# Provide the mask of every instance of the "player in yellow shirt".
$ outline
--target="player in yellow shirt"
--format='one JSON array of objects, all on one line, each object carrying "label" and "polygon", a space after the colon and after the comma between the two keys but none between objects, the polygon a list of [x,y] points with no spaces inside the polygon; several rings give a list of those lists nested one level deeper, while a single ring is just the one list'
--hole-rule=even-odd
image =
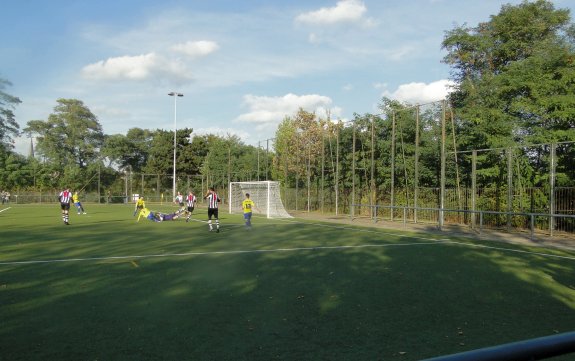
[{"label": "player in yellow shirt", "polygon": [[160,222],[160,218],[159,220],[154,213],[148,209],[144,207],[139,212],[137,222],[139,222],[140,218],[143,217],[149,220],[156,222]]},{"label": "player in yellow shirt", "polygon": [[145,203],[143,197],[144,196],[140,196],[138,200],[136,202],[134,213],[133,215],[136,216],[137,213],[143,209],[146,208]]},{"label": "player in yellow shirt", "polygon": [[78,215],[82,214],[80,213],[86,214],[86,213],[80,201],[79,196],[77,191],[75,191],[72,196],[72,200],[77,209]]},{"label": "player in yellow shirt", "polygon": [[242,203],[242,207],[244,215],[245,224],[247,229],[251,229],[252,210],[255,209],[259,211],[255,204],[250,198],[250,194],[246,192],[245,197],[246,197]]}]

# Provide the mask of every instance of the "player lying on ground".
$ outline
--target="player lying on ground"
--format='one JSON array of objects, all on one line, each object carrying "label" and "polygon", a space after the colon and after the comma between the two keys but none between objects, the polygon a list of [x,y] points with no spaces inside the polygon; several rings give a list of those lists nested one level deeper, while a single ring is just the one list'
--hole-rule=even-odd
[{"label": "player lying on ground", "polygon": [[157,214],[161,221],[175,220],[179,218],[185,211],[185,209],[181,209],[173,213],[167,214],[160,213],[158,212]]},{"label": "player lying on ground", "polygon": [[144,208],[140,211],[137,222],[143,217],[147,219],[155,222],[159,222],[178,219],[184,212],[184,210],[179,210],[173,213],[165,214],[166,213],[156,212],[150,211],[149,209],[145,208]]}]

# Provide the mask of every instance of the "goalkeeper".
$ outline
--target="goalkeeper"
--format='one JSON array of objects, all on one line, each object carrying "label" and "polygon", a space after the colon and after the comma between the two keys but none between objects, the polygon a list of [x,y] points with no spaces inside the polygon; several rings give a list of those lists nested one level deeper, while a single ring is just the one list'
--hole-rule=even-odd
[{"label": "goalkeeper", "polygon": [[244,215],[245,224],[247,229],[251,229],[251,228],[252,209],[256,209],[259,213],[260,211],[256,206],[254,202],[250,198],[250,194],[246,192],[244,201],[242,203],[242,208]]},{"label": "goalkeeper", "polygon": [[140,218],[143,217],[146,219],[156,222],[160,222],[161,221],[158,216],[157,213],[155,213],[144,207],[139,212],[137,222],[139,222]]},{"label": "goalkeeper", "polygon": [[139,198],[136,202],[135,208],[133,216],[136,216],[137,213],[143,209],[146,208],[145,203],[143,197],[144,196],[139,196]]}]

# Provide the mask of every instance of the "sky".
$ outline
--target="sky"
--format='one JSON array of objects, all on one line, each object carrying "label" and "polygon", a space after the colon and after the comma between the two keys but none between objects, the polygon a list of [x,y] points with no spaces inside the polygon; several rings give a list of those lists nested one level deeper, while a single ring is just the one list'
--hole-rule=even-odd
[{"label": "sky", "polygon": [[[325,118],[328,113],[332,119],[351,120],[355,114],[376,113],[383,96],[416,105],[441,100],[447,95],[451,69],[441,61],[446,54],[441,45],[446,32],[462,25],[474,27],[496,15],[504,4],[518,4],[522,1],[478,0],[209,0],[100,0],[31,0],[15,1],[1,0],[0,33],[4,35],[0,45],[0,78],[10,81],[13,85],[3,90],[23,101],[13,111],[22,130],[30,120],[47,120],[60,98],[81,100],[96,116],[105,134],[126,134],[130,128],[159,129],[192,128],[195,134],[237,135],[245,144],[257,146],[274,137],[278,124],[287,116],[293,116],[300,107]],[[30,139],[24,136],[16,139],[15,151],[29,155]],[[575,13],[575,0],[555,0],[555,8],[570,8],[572,19]],[[182,93],[183,97],[168,96],[170,92]]]}]

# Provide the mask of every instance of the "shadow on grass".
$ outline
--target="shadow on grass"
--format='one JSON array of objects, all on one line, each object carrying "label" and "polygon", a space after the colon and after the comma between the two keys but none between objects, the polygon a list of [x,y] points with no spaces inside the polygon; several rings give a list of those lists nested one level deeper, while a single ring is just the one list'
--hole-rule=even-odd
[{"label": "shadow on grass", "polygon": [[[575,291],[567,285],[574,283],[573,260],[549,258],[537,255],[443,244],[371,230],[366,232],[360,228],[344,229],[297,223],[271,224],[259,219],[253,231],[232,231],[225,223],[220,234],[206,232],[206,224],[178,222],[122,224],[118,228],[87,224],[61,235],[61,227],[46,227],[28,232],[2,246],[29,245],[8,251],[8,257],[58,258],[120,256],[195,252],[204,254],[183,256],[113,259],[94,261],[0,266],[0,318],[0,346],[3,358],[14,360],[50,359],[195,360],[370,360],[385,359],[414,360],[572,330],[575,326]],[[369,244],[382,247],[326,249],[320,247],[363,245]],[[240,225],[240,218],[229,217],[229,224]]]}]

